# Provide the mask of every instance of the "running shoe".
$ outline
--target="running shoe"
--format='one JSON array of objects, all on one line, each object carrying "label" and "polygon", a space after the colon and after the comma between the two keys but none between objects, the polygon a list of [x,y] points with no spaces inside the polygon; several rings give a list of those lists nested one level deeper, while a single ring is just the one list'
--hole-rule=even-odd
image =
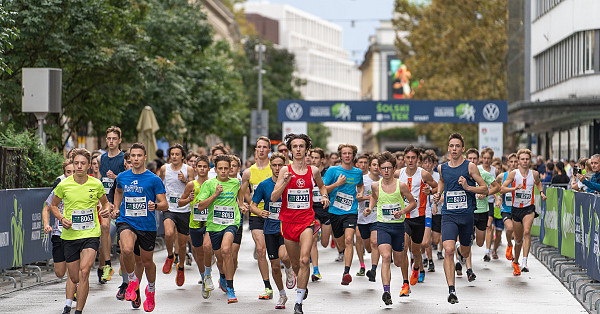
[{"label": "running shoe", "polygon": [[451,292],[448,297],[448,301],[450,304],[454,304],[459,303],[458,299],[455,293],[456,292]]},{"label": "running shoe", "polygon": [[410,285],[408,283],[404,283],[401,290],[400,295],[400,297],[408,297],[411,291],[410,289]]},{"label": "running shoe", "polygon": [[210,291],[207,289],[206,285],[206,281],[203,281],[202,283],[201,292],[202,296],[204,299],[208,299],[210,295]]},{"label": "running shoe", "polygon": [[385,304],[386,305],[390,305],[392,304],[392,300],[390,292],[386,291],[384,291],[382,297],[382,299]]},{"label": "running shoe", "polygon": [[212,281],[212,277],[209,273],[209,275],[205,275],[203,282],[204,283],[207,290],[209,291],[213,291],[215,287]]},{"label": "running shoe", "polygon": [[288,299],[286,295],[281,295],[277,304],[276,303],[275,309],[285,309],[285,305]]},{"label": "running shoe", "polygon": [[148,291],[148,287],[146,287],[145,292],[146,299],[143,304],[143,307],[146,312],[151,312],[154,310],[155,306],[155,292],[150,292]]},{"label": "running shoe", "polygon": [[177,286],[181,286],[183,285],[185,281],[185,277],[183,265],[179,265],[179,262],[177,265],[177,269],[176,282]]},{"label": "running shoe", "polygon": [[66,304],[63,310],[62,314],[70,314],[71,310],[71,307],[70,306],[66,306]]},{"label": "running shoe", "polygon": [[506,259],[512,261],[514,257],[513,254],[513,246],[507,246],[506,255]]},{"label": "running shoe", "polygon": [[338,255],[335,259],[335,262],[340,262],[344,261],[344,253],[338,253]]},{"label": "running shoe", "polygon": [[418,282],[419,283],[420,283],[424,282],[425,276],[425,271],[423,271],[419,273]]},{"label": "running shoe", "polygon": [[365,268],[359,268],[361,269],[357,272],[356,276],[365,276]]},{"label": "running shoe", "polygon": [[132,301],[132,307],[135,309],[139,308],[141,305],[141,297],[139,287],[138,288],[135,292],[136,294],[136,300],[134,301]]},{"label": "running shoe", "polygon": [[492,259],[497,259],[499,258],[497,252],[497,250],[492,250]]},{"label": "running shoe", "polygon": [[225,278],[220,278],[219,282],[219,286],[222,291],[226,293],[227,293],[226,287],[227,287],[226,283],[227,283]]},{"label": "running shoe", "polygon": [[444,257],[441,251],[438,251],[437,253],[437,257],[439,260],[443,260],[444,258]]},{"label": "running shoe", "polygon": [[320,273],[313,273],[311,277],[311,278],[313,282],[318,281],[322,279],[322,277]]},{"label": "running shoe", "polygon": [[307,286],[304,297],[303,296],[303,300],[306,300],[308,295],[309,289],[308,291],[308,287]]},{"label": "running shoe", "polygon": [[260,294],[258,298],[264,300],[269,300],[273,298],[273,290],[268,288],[265,288],[265,291],[261,294]]},{"label": "running shoe", "polygon": [[468,281],[470,282],[474,281],[476,278],[476,276],[472,270],[473,269],[467,269],[467,272],[466,270]]},{"label": "running shoe", "polygon": [[114,270],[111,265],[106,265],[103,267],[103,271],[102,280],[105,282],[109,281],[112,277],[113,272],[114,274]]},{"label": "running shoe", "polygon": [[117,300],[123,301],[125,298],[125,293],[128,286],[128,284],[126,283],[122,283],[119,287],[118,291],[116,295]]},{"label": "running shoe", "polygon": [[133,281],[129,281],[126,291],[125,296],[125,300],[130,301],[135,301],[137,297],[136,290],[139,290],[139,282],[137,278]]},{"label": "running shoe", "polygon": [[179,262],[179,258],[178,254],[175,254],[174,259],[174,265],[177,265]]},{"label": "running shoe", "polygon": [[418,282],[419,276],[419,270],[417,269],[413,269],[410,279],[410,285],[414,285]]},{"label": "running shoe", "polygon": [[466,258],[462,256],[461,252],[460,251],[460,244],[458,241],[456,244],[456,251],[458,255],[460,263],[463,264],[467,263],[466,262]]},{"label": "running shoe", "polygon": [[528,266],[525,265],[522,269],[521,271],[524,272],[529,272]]},{"label": "running shoe", "polygon": [[434,260],[429,260],[429,263],[428,272],[435,272],[435,265],[433,261]]},{"label": "running shoe", "polygon": [[[297,281],[295,273],[294,274],[293,269],[290,268],[289,270],[286,270],[286,287],[289,289],[293,289],[296,285],[296,281]],[[313,280],[314,282],[314,279]]]},{"label": "running shoe", "polygon": [[98,280],[99,284],[105,284],[106,282],[107,281],[103,280],[103,277],[102,279],[104,272],[103,274],[103,269],[99,267],[97,270]]},{"label": "running shoe", "polygon": [[235,295],[235,294],[234,290],[228,287],[227,288],[227,292],[228,304],[235,303],[239,302],[238,301]]},{"label": "running shoe", "polygon": [[483,261],[486,262],[490,262],[491,258],[489,253],[486,253],[483,258]]},{"label": "running shoe", "polygon": [[519,276],[521,275],[521,271],[519,267],[519,264],[514,262],[512,263],[513,269],[513,276]]},{"label": "running shoe", "polygon": [[216,262],[216,258],[214,254],[212,256],[211,262],[211,266],[215,264]]},{"label": "running shoe", "polygon": [[303,314],[302,306],[303,305],[299,303],[295,303],[294,312],[294,314]]},{"label": "running shoe", "polygon": [[192,264],[192,260],[193,258],[191,252],[187,252],[186,255],[186,262],[185,264],[189,266],[193,265]]},{"label": "running shoe", "polygon": [[368,278],[370,282],[375,282],[376,280],[376,272],[372,270],[368,270],[366,273],[366,275]]},{"label": "running shoe", "polygon": [[349,273],[345,274],[344,273],[341,284],[344,285],[349,285],[351,281],[352,283],[352,278],[350,274]]},{"label": "running shoe", "polygon": [[456,275],[458,276],[462,276],[462,265],[458,262],[457,261],[455,265]]},{"label": "running shoe", "polygon": [[336,247],[335,242],[332,238],[331,243],[331,247],[334,248]]},{"label": "running shoe", "polygon": [[168,256],[163,266],[162,270],[164,274],[170,274],[171,270],[172,270],[172,266],[174,262],[174,258],[170,258]]}]

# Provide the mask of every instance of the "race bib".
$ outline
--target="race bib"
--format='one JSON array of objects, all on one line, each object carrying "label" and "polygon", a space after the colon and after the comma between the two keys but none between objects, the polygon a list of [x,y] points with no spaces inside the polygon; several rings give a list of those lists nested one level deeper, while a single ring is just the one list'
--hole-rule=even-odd
[{"label": "race bib", "polygon": [[288,189],[287,200],[288,205],[288,209],[296,209],[294,210],[309,209],[310,207],[310,193],[311,193],[309,189]]},{"label": "race bib", "polygon": [[147,216],[147,204],[146,197],[145,196],[141,197],[125,197],[125,216],[130,217],[143,217]]},{"label": "race bib", "polygon": [[400,220],[395,218],[393,213],[401,210],[401,204],[399,203],[396,203],[392,204],[383,204],[381,205],[382,215],[383,222],[390,221]]},{"label": "race bib", "polygon": [[179,208],[178,203],[181,197],[182,193],[169,193],[167,196],[168,199],[169,209],[175,209]]},{"label": "race bib", "polygon": [[214,206],[213,215],[213,223],[221,225],[234,225],[235,223],[235,208],[232,206],[220,206],[216,205]]},{"label": "race bib", "polygon": [[281,208],[281,202],[272,202],[270,203],[269,204],[269,214],[268,219],[279,220],[279,215]]},{"label": "race bib", "polygon": [[333,205],[335,207],[340,209],[344,211],[348,211],[352,210],[353,200],[354,202],[354,197],[351,195],[341,192],[337,192],[335,198]]},{"label": "race bib", "polygon": [[528,190],[520,189],[515,191],[515,195],[514,202],[516,204],[527,204],[531,203],[532,197],[532,190]]},{"label": "race bib", "polygon": [[83,210],[73,210],[71,218],[72,224],[72,230],[87,230],[95,228],[94,213],[93,209],[85,209]]},{"label": "race bib", "polygon": [[467,204],[467,197],[465,191],[447,191],[445,200],[446,198],[447,210],[465,209],[468,207]]},{"label": "race bib", "polygon": [[203,222],[207,221],[208,215],[208,208],[203,209],[205,210],[200,211],[198,205],[198,203],[195,203],[193,207],[193,221],[202,222]]},{"label": "race bib", "polygon": [[252,189],[250,197],[251,197],[251,199],[253,198],[254,194],[254,193],[256,190],[258,186],[259,185],[252,185]]},{"label": "race bib", "polygon": [[318,186],[315,186],[312,191],[313,195],[313,203],[316,203],[321,202],[322,198],[322,196],[321,194]]},{"label": "race bib", "polygon": [[513,202],[513,198],[512,193],[506,193],[504,196],[504,198],[506,206],[512,206]]},{"label": "race bib", "polygon": [[58,232],[62,233],[63,231],[63,226],[60,220],[57,220],[57,228]]},{"label": "race bib", "polygon": [[102,184],[104,188],[106,194],[108,195],[114,184],[114,180],[107,177],[102,177]]}]

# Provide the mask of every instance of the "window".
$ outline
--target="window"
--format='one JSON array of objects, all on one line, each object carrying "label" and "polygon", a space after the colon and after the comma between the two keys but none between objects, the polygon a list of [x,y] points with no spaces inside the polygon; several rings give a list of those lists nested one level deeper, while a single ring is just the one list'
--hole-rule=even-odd
[{"label": "window", "polygon": [[561,2],[564,0],[537,0],[536,3],[536,14],[535,18],[538,18],[547,13]]}]

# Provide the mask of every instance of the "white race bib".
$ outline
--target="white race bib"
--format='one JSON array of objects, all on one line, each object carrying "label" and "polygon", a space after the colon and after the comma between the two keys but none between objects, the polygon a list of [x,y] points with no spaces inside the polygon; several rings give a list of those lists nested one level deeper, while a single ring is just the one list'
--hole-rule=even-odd
[{"label": "white race bib", "polygon": [[381,205],[382,215],[382,219],[385,223],[387,221],[391,221],[400,220],[395,218],[393,213],[401,210],[401,204],[399,203],[396,203],[392,204],[383,204]]},{"label": "white race bib", "polygon": [[108,195],[114,184],[114,180],[107,177],[102,177],[102,184],[104,188],[106,194]]},{"label": "white race bib", "polygon": [[142,197],[125,197],[125,216],[130,217],[147,217],[147,204],[146,197],[144,196]]},{"label": "white race bib", "polygon": [[300,210],[301,209],[309,209],[311,204],[310,203],[310,195],[311,191],[308,189],[288,189],[287,200],[289,210],[290,209]]},{"label": "white race bib", "polygon": [[234,225],[235,223],[235,208],[232,206],[220,206],[216,205],[214,206],[213,215],[213,223],[221,225]]},{"label": "white race bib", "polygon": [[63,226],[60,220],[57,220],[57,226],[58,232],[62,233],[63,231]]},{"label": "white race bib", "polygon": [[281,208],[281,202],[270,202],[269,205],[269,214],[268,219],[279,220],[279,215]]},{"label": "white race bib", "polygon": [[507,206],[511,207],[513,203],[513,198],[512,193],[506,193],[504,196],[504,198],[506,206]]},{"label": "white race bib", "polygon": [[532,199],[532,190],[528,190],[520,189],[515,191],[515,195],[514,202],[516,204],[530,204]]},{"label": "white race bib", "polygon": [[169,209],[175,209],[179,208],[179,207],[178,203],[182,195],[182,193],[169,193],[167,196],[168,199]]},{"label": "white race bib", "polygon": [[354,197],[351,195],[341,192],[337,191],[333,205],[333,206],[340,209],[344,211],[348,211],[352,210],[353,200],[354,202]]},{"label": "white race bib", "polygon": [[93,209],[84,209],[82,210],[73,210],[71,218],[72,224],[72,230],[86,230],[93,229],[95,226],[94,213]]},{"label": "white race bib", "polygon": [[447,208],[448,210],[465,209],[468,207],[467,202],[467,197],[465,191],[448,191],[445,198],[446,200]]},{"label": "white race bib", "polygon": [[322,196],[321,194],[318,186],[315,186],[312,191],[313,195],[313,203],[317,203],[321,202],[322,198]]},{"label": "white race bib", "polygon": [[200,211],[198,205],[198,203],[195,203],[193,207],[193,221],[202,222],[207,221],[208,215],[208,208],[203,209],[205,210]]}]

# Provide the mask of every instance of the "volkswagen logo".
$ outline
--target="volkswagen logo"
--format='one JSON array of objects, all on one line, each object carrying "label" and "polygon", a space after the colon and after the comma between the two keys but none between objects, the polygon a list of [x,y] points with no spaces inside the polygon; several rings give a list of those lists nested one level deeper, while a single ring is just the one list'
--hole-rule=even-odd
[{"label": "volkswagen logo", "polygon": [[489,103],[484,106],[483,111],[483,115],[486,120],[491,121],[498,119],[500,112],[500,111],[498,107],[495,103]]},{"label": "volkswagen logo", "polygon": [[303,113],[303,109],[301,105],[297,103],[291,103],[287,105],[285,112],[286,112],[286,116],[291,120],[298,120],[302,117]]}]

